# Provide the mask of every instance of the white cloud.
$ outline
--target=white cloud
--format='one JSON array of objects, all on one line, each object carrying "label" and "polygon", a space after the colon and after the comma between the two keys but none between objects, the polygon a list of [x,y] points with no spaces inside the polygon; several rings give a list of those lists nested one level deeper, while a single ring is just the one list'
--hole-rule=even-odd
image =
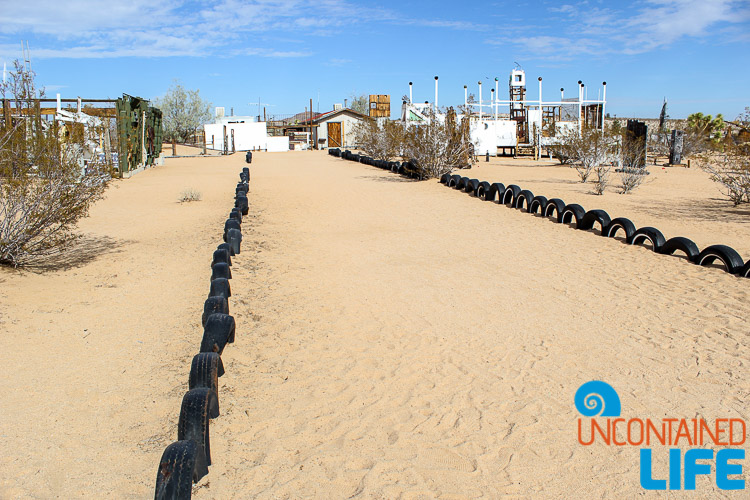
[{"label": "white cloud", "polygon": [[[265,57],[304,57],[313,54],[308,48],[295,43],[292,47],[280,41],[285,35],[328,36],[337,27],[350,26],[354,23],[380,23],[466,30],[485,29],[485,26],[458,20],[410,19],[390,10],[354,4],[346,0],[322,0],[312,3],[300,0],[205,0],[198,2],[187,0],[110,0],[104,3],[99,0],[76,0],[69,2],[37,0],[33,9],[21,1],[6,2],[0,13],[0,57],[17,57],[20,51],[11,42],[20,38],[31,39],[32,58],[80,58],[202,56],[236,53]],[[273,34],[276,46],[260,48],[260,40],[268,34]]]},{"label": "white cloud", "polygon": [[551,60],[564,60],[579,54],[610,55],[614,53],[638,54],[669,46],[685,38],[701,39],[715,35],[723,41],[722,33],[733,33],[732,40],[742,40],[747,30],[737,30],[733,25],[749,21],[750,13],[746,3],[729,0],[651,0],[644,3],[641,8],[627,11],[596,7],[585,1],[574,4],[566,4],[548,9],[553,14],[546,20],[554,26],[539,31],[546,34],[528,36],[520,32],[513,37],[502,36],[489,43],[517,46],[522,55]]}]

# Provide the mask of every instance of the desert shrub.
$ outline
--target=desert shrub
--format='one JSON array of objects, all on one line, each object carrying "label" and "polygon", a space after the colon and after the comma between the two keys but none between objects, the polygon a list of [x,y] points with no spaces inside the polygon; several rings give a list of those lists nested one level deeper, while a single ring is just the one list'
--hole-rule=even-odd
[{"label": "desert shrub", "polygon": [[356,139],[358,147],[367,155],[379,160],[390,161],[402,155],[405,131],[404,126],[398,121],[385,120],[381,122],[371,118],[366,118],[357,125],[355,131]]},{"label": "desert shrub", "polygon": [[428,122],[418,125],[413,125],[406,130],[404,141],[403,157],[416,160],[419,176],[424,179],[431,178],[436,178],[457,168],[464,168],[472,165],[474,161],[473,152],[475,147],[470,138],[468,116],[458,120],[454,108],[449,108],[446,114],[445,120],[441,122],[438,116],[431,110],[427,111]]},{"label": "desert shrub", "polygon": [[76,237],[73,231],[78,221],[87,215],[91,205],[102,197],[109,178],[105,166],[92,163],[84,170],[80,161],[87,146],[87,138],[83,126],[44,122],[36,111],[35,99],[43,96],[43,91],[35,88],[33,73],[16,60],[8,78],[0,87],[3,98],[9,99],[13,110],[9,119],[4,116],[0,128],[0,264],[18,266],[33,259],[57,253],[65,249]]},{"label": "desert shrub", "polygon": [[571,165],[577,172],[582,183],[587,182],[592,173],[597,172],[597,185],[594,190],[599,191],[602,183],[608,179],[609,166],[604,165],[611,162],[616,149],[610,133],[593,128],[585,127],[580,131],[576,129],[570,129],[558,135],[558,143],[564,150],[567,157],[572,159]]},{"label": "desert shrub", "polygon": [[179,198],[179,202],[181,203],[197,201],[201,201],[203,195],[198,191],[192,188],[187,188],[180,193]]},{"label": "desert shrub", "polygon": [[710,174],[712,180],[720,184],[724,195],[736,206],[741,204],[750,202],[750,144],[728,145],[723,152],[705,153],[700,156],[701,167]]},{"label": "desert shrub", "polygon": [[[621,166],[619,174],[620,182],[618,191],[622,194],[627,194],[632,192],[644,182],[648,173],[645,167],[646,146],[642,142],[633,140],[627,140],[622,136],[618,150]],[[628,134],[633,133],[623,129],[622,134]]]}]

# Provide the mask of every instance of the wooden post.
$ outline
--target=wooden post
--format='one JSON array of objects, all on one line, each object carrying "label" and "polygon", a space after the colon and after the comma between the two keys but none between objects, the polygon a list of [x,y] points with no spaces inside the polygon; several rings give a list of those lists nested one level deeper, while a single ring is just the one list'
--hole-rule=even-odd
[{"label": "wooden post", "polygon": [[177,156],[176,153],[176,141],[174,138],[172,141],[172,156]]},{"label": "wooden post", "polygon": [[203,148],[203,155],[206,155],[207,153],[206,136],[205,129],[204,129],[202,134]]}]

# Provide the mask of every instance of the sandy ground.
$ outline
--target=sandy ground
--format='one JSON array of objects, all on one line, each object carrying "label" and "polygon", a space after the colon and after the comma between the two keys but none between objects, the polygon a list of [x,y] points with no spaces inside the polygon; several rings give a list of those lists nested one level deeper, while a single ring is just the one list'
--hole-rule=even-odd
[{"label": "sandy ground", "polygon": [[[640,495],[638,448],[577,445],[574,393],[582,383],[596,378],[610,382],[620,394],[624,417],[748,418],[748,318],[750,314],[750,281],[688,263],[460,194],[433,182],[413,182],[377,169],[329,157],[325,152],[257,153],[251,166],[250,215],[243,223],[243,253],[234,259],[230,311],[238,321],[237,341],[223,352],[227,373],[220,381],[221,416],[211,424],[213,467],[194,490],[194,498],[368,498],[629,497]],[[51,269],[0,272],[0,326],[6,384],[13,387],[1,401],[0,498],[144,498],[152,495],[158,460],[165,446],[175,439],[180,400],[186,390],[189,362],[201,342],[200,313],[208,288],[210,255],[220,238],[244,155],[227,157],[168,159],[166,165],[118,182],[80,227],[89,237],[78,256]],[[633,219],[637,226],[655,225],[668,237],[682,234],[702,246],[724,242],[750,258],[750,220],[746,209],[729,209],[704,173],[694,169],[653,170],[652,180],[633,195],[590,195],[571,170],[551,163],[493,159],[466,172],[470,178],[518,184],[531,191]],[[204,200],[187,205],[175,202],[186,187],[199,188]],[[722,496],[709,479],[700,476],[697,490],[703,496]],[[655,475],[666,476],[666,449],[655,449]]]}]

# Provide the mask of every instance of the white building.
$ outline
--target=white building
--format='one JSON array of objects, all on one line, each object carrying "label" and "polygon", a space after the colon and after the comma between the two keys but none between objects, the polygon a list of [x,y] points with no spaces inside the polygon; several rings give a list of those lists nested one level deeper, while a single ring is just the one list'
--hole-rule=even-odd
[{"label": "white building", "polygon": [[344,108],[331,111],[318,116],[313,119],[313,124],[316,128],[317,148],[341,148],[354,147],[356,144],[356,136],[355,132],[357,125],[368,117],[348,108]]},{"label": "white building", "polygon": [[255,117],[237,116],[217,116],[215,123],[204,125],[207,148],[222,151],[230,152],[235,151],[264,150],[272,152],[278,152],[289,151],[289,138],[282,136],[268,136],[266,122],[258,122]]}]

